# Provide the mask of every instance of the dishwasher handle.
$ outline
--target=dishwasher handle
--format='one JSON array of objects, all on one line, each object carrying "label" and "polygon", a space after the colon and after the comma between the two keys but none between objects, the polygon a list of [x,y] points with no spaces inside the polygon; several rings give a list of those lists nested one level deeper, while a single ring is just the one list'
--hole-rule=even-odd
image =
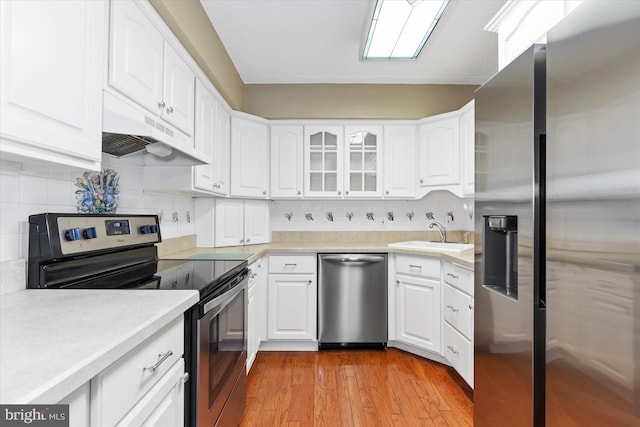
[{"label": "dishwasher handle", "polygon": [[365,255],[343,254],[338,254],[336,255],[328,255],[322,256],[322,260],[326,261],[330,263],[371,263],[384,262],[386,257],[378,255]]}]

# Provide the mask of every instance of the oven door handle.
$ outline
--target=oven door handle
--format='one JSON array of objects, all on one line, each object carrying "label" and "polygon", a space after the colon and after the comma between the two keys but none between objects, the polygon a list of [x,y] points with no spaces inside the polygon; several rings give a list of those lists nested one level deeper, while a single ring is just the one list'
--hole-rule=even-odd
[{"label": "oven door handle", "polygon": [[214,310],[217,306],[219,309],[214,315],[220,311],[230,302],[242,291],[245,289],[247,280],[245,275],[238,285],[221,295],[204,304],[203,312],[203,317],[209,314],[211,310]]}]

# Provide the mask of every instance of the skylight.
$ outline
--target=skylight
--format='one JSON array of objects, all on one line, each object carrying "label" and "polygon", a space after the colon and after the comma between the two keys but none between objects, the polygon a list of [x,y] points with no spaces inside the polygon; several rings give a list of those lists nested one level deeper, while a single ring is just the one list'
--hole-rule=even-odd
[{"label": "skylight", "polygon": [[447,5],[449,0],[377,0],[372,20],[365,45],[362,60],[376,60],[417,59],[421,51]]}]

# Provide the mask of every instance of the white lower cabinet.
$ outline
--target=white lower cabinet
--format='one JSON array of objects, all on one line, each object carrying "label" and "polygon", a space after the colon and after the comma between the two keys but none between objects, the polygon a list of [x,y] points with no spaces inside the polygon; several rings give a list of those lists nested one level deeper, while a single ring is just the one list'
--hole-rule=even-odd
[{"label": "white lower cabinet", "polygon": [[266,257],[262,257],[249,266],[250,273],[248,286],[247,333],[247,361],[246,366],[247,374],[249,373],[257,355],[263,336],[264,312],[263,307],[266,272]]},{"label": "white lower cabinet", "polygon": [[440,306],[440,283],[438,279],[413,277],[401,275],[396,275],[397,288],[397,340],[437,353],[441,353],[441,334],[440,329],[441,325]]},{"label": "white lower cabinet", "polygon": [[271,255],[269,261],[268,295],[267,312],[267,339],[272,340],[316,340],[317,288],[316,263],[316,254],[311,255]]},{"label": "white lower cabinet", "polygon": [[90,382],[87,382],[59,402],[57,403],[69,405],[69,427],[86,427],[90,425]]},{"label": "white lower cabinet", "polygon": [[184,416],[184,361],[182,357],[184,350],[184,322],[182,315],[127,354],[104,371],[91,380],[91,426],[140,426],[144,425],[161,426],[169,426],[182,425]]},{"label": "white lower cabinet", "polygon": [[443,291],[443,353],[445,357],[469,385],[473,388],[473,345],[474,321],[473,272],[459,265],[445,261],[443,265],[442,281]]}]

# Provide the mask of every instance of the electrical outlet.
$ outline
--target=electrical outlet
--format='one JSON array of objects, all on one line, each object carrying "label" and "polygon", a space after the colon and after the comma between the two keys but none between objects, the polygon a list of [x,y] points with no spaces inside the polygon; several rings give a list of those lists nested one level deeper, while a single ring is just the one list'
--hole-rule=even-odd
[{"label": "electrical outlet", "polygon": [[450,226],[453,224],[454,220],[454,216],[452,212],[447,212],[445,215],[445,226]]}]

